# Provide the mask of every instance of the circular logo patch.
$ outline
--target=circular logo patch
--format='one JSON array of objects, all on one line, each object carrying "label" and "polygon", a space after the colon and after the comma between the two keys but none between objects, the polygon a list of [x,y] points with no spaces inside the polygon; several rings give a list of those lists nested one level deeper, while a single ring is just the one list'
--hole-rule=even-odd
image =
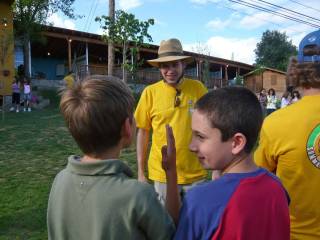
[{"label": "circular logo patch", "polygon": [[309,136],[307,143],[307,154],[309,159],[315,167],[316,167],[320,169],[320,123],[319,125],[315,127]]}]

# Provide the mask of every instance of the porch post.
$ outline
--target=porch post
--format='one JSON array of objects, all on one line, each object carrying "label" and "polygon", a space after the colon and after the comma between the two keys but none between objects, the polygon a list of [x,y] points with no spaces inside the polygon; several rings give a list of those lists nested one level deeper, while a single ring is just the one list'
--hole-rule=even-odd
[{"label": "porch post", "polygon": [[69,72],[72,71],[72,66],[71,51],[71,45],[72,39],[68,38],[67,40],[68,44],[68,66]]},{"label": "porch post", "polygon": [[89,68],[88,64],[89,66],[88,53],[88,42],[86,42],[86,53],[85,57],[86,63],[86,76],[89,72]]},{"label": "porch post", "polygon": [[223,71],[221,64],[220,66],[220,89],[222,87],[222,83]]},{"label": "porch post", "polygon": [[226,83],[228,86],[228,65],[229,64],[225,65],[225,77]]},{"label": "porch post", "polygon": [[30,77],[32,76],[32,74],[31,69],[32,71],[31,64],[32,66],[31,57],[31,44],[29,40],[28,45],[29,50],[28,48],[29,54],[29,67],[28,65]]},{"label": "porch post", "polygon": [[196,63],[196,76],[199,80],[200,79],[199,76],[199,61],[197,58]]}]

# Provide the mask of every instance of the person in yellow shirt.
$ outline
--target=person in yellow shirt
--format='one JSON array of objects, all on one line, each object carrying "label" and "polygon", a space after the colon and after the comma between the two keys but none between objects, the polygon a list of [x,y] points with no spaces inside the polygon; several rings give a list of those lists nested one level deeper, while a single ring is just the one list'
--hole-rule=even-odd
[{"label": "person in yellow shirt", "polygon": [[260,141],[254,157],[257,164],[275,173],[280,179],[289,193],[291,200],[290,206],[291,236],[292,240],[320,240],[320,196],[318,192],[320,189],[320,55],[318,50],[320,47],[320,30],[307,35],[300,43],[299,48],[298,59],[292,58],[289,64],[287,76],[289,85],[297,87],[303,96],[301,100],[287,107],[277,111],[265,119],[260,135]]},{"label": "person in yellow shirt", "polygon": [[[154,186],[160,200],[163,204],[166,197],[166,176],[161,165],[161,147],[166,144],[166,138],[165,125],[168,124],[172,127],[176,140],[177,160],[177,179],[181,196],[183,196],[184,192],[195,184],[202,182],[206,179],[207,173],[200,164],[195,154],[190,152],[188,146],[190,142],[192,134],[191,129],[191,116],[195,102],[208,91],[200,81],[189,79],[184,77],[184,71],[187,64],[192,61],[191,57],[185,56],[180,42],[177,38],[161,41],[158,53],[158,58],[147,62],[153,66],[159,68],[163,79],[156,83],[148,86],[143,91],[135,112],[135,119],[138,130],[137,135],[137,151],[138,173],[138,180],[144,182],[148,181],[145,175],[146,161],[148,164],[148,175],[149,179],[154,181]],[[152,133],[152,143],[148,161],[147,156],[150,132]]]},{"label": "person in yellow shirt", "polygon": [[64,80],[65,86],[70,89],[74,84],[74,73],[71,71],[69,71],[68,75],[65,76],[63,80]]}]

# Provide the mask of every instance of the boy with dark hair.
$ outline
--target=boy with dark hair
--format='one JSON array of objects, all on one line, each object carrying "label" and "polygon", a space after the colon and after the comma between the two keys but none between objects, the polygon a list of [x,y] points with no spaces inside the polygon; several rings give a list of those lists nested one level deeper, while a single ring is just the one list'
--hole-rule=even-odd
[{"label": "boy with dark hair", "polygon": [[[216,180],[195,187],[186,194],[181,210],[175,239],[225,239],[262,240],[285,240],[289,239],[289,215],[288,204],[289,200],[285,190],[278,179],[272,174],[254,164],[252,157],[252,150],[255,145],[263,119],[262,110],[257,97],[247,89],[238,87],[227,87],[210,92],[199,99],[195,106],[195,110],[192,116],[192,140],[190,144],[190,150],[196,154],[200,162],[205,169],[221,171],[221,176]],[[163,160],[172,162],[169,169],[175,166],[169,153]]]},{"label": "boy with dark hair", "polygon": [[153,187],[145,183],[141,183],[132,178],[133,174],[129,167],[118,159],[122,149],[130,145],[135,133],[135,124],[133,116],[134,104],[134,99],[128,87],[118,79],[110,77],[96,79],[91,77],[91,79],[86,80],[65,91],[61,99],[60,107],[67,126],[71,134],[84,154],[84,156],[69,156],[67,167],[56,176],[50,193],[47,218],[49,239],[87,240],[104,239],[170,239],[174,232],[173,222],[158,200]]}]

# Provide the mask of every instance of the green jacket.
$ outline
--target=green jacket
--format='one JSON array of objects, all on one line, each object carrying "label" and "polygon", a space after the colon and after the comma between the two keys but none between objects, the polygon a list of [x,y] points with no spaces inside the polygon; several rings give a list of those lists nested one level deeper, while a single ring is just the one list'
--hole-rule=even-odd
[{"label": "green jacket", "polygon": [[69,156],[67,167],[58,174],[53,183],[49,198],[47,215],[48,233],[49,239],[54,239],[61,240],[65,239],[72,240],[125,239],[171,239],[174,233],[174,225],[170,217],[158,200],[153,187],[148,184],[139,182],[132,178],[133,174],[129,167],[120,160],[103,160],[90,163],[81,163],[78,156]]}]

